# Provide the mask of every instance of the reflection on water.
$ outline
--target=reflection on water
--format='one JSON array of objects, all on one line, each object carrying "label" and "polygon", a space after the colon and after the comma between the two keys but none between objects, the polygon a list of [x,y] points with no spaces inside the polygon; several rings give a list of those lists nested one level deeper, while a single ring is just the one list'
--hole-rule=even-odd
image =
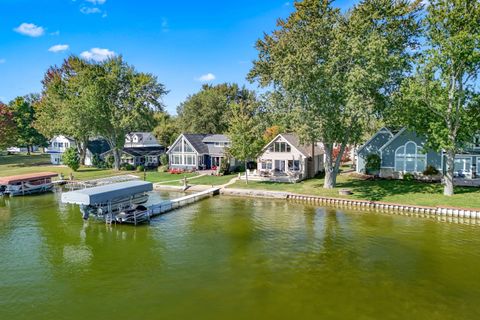
[{"label": "reflection on water", "polygon": [[[250,318],[313,318],[344,319],[348,318],[417,319],[474,319],[480,316],[480,276],[478,270],[480,259],[479,226],[454,225],[416,218],[351,212],[282,201],[220,197],[211,198],[154,219],[148,226],[110,226],[93,221],[83,222],[78,207],[59,203],[59,194],[0,199],[0,319],[32,318],[39,319],[66,318],[70,319],[195,318],[239,319]],[[173,194],[156,194],[150,201],[177,196]]]}]

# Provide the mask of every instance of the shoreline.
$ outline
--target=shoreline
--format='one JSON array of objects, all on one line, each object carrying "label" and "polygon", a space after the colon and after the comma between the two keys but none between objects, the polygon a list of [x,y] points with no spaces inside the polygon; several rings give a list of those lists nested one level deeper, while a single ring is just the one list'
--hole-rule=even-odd
[{"label": "shoreline", "polygon": [[[394,203],[378,201],[362,200],[320,196],[311,195],[280,191],[275,191],[258,189],[228,188],[222,187],[220,191],[222,195],[241,197],[272,199],[277,199],[289,201],[299,201],[319,205],[329,206],[337,208],[356,209],[394,214],[411,214],[423,217],[457,218],[470,220],[476,224],[480,224],[480,208],[468,208],[445,206],[426,206]],[[184,191],[182,186],[168,186],[155,184],[154,189],[160,191],[197,192],[207,190],[213,186],[208,185],[195,185],[190,187]]]}]

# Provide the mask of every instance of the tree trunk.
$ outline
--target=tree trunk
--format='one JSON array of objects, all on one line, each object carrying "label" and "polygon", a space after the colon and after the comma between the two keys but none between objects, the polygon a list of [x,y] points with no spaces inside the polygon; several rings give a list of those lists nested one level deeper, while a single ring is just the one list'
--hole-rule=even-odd
[{"label": "tree trunk", "polygon": [[324,144],[325,156],[325,173],[324,188],[331,189],[336,187],[336,181],[340,166],[341,160],[345,151],[346,145],[345,143],[342,143],[337,157],[334,162],[333,155],[333,144]]},{"label": "tree trunk", "polygon": [[120,170],[121,160],[121,150],[115,147],[115,148],[112,149],[112,153],[114,158],[113,167],[113,168],[115,171],[119,171]]},{"label": "tree trunk", "polygon": [[87,139],[80,141],[79,139],[79,143],[77,145],[77,149],[79,153],[80,163],[81,165],[85,165],[85,161],[87,148],[87,143],[88,139]]},{"label": "tree trunk", "polygon": [[447,196],[452,196],[454,193],[453,177],[454,175],[454,166],[455,152],[450,150],[449,152],[448,150],[446,157],[447,157],[446,162],[446,173],[444,177],[444,195]]},{"label": "tree trunk", "polygon": [[27,155],[30,155],[31,154],[30,149],[30,145],[25,146],[27,147]]},{"label": "tree trunk", "polygon": [[248,184],[248,172],[247,163],[249,162],[245,161],[245,170],[246,170],[245,172],[246,184]]},{"label": "tree trunk", "polygon": [[333,150],[333,144],[329,143],[325,143],[324,145],[325,157],[325,171],[324,188],[329,189],[331,189],[335,187],[336,183],[336,176],[334,173],[333,158],[332,154]]}]

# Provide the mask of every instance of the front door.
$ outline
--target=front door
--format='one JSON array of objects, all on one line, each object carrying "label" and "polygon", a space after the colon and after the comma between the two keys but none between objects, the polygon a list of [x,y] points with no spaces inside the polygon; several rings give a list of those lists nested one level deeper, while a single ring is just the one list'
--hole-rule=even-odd
[{"label": "front door", "polygon": [[285,167],[286,169],[285,162],[284,160],[283,160],[275,160],[275,171],[281,172],[285,172]]}]

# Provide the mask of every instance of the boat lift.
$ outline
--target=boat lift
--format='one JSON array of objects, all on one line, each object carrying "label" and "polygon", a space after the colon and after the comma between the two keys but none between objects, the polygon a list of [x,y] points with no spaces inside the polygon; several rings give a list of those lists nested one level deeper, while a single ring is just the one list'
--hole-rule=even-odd
[{"label": "boat lift", "polygon": [[220,187],[215,187],[196,193],[185,196],[175,199],[162,201],[159,203],[148,206],[143,205],[149,198],[145,199],[146,193],[153,190],[153,183],[136,180],[118,183],[68,192],[62,194],[62,203],[78,204],[86,221],[90,215],[103,220],[108,224],[117,223],[135,224],[148,223],[152,217],[168,212],[195,202],[212,195],[219,194]]}]

